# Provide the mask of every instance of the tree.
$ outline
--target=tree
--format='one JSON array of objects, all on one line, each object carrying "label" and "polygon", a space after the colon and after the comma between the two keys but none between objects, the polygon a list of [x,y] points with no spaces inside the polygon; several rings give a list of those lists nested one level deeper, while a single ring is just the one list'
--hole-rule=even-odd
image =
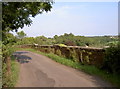
[{"label": "tree", "polygon": [[[17,32],[17,31],[19,28],[23,28],[25,25],[30,26],[32,24],[32,21],[30,17],[35,17],[37,15],[43,13],[44,11],[47,12],[51,10],[52,6],[51,6],[53,2],[4,2],[2,3],[2,38],[4,38],[2,39],[3,42],[2,43],[3,43],[3,49],[2,49],[3,54],[2,54],[3,56],[2,55],[3,63],[2,64],[3,64],[3,67],[5,67],[6,66],[7,69],[7,75],[5,75],[6,74],[5,71],[3,71],[3,76],[5,76],[5,77],[3,77],[3,82],[6,79],[6,77],[8,77],[7,75],[10,75],[11,68],[10,68],[11,66],[10,64],[11,64],[10,57],[11,56],[12,52],[11,50],[13,50],[12,45],[11,44],[9,44],[9,42],[5,41],[9,39],[7,38],[7,33],[9,33],[10,31],[14,31],[15,30]],[[3,83],[4,86],[6,86],[6,84],[8,81],[6,81]],[[24,35],[22,35],[22,37],[25,36],[25,34]],[[9,81],[12,81],[12,80],[9,80]],[[4,62],[4,61],[6,61]],[[4,65],[5,64],[5,65]]]},{"label": "tree", "polygon": [[48,39],[44,36],[39,36],[35,38],[35,43],[36,43],[40,45],[45,45],[47,40]]},{"label": "tree", "polygon": [[17,35],[18,39],[22,39],[27,35],[23,32],[25,31],[19,31],[21,32],[17,32]]},{"label": "tree", "polygon": [[3,2],[2,5],[2,10],[3,8],[2,13],[2,28],[3,32],[13,31],[13,30],[17,31],[18,28],[23,28],[24,26],[25,25],[30,26],[32,23],[32,19],[31,21],[30,17],[34,17],[39,14],[43,13],[45,11],[47,12],[51,10],[52,6],[51,7],[52,2]]},{"label": "tree", "polygon": [[59,37],[56,35],[55,34],[54,39],[57,39]]},{"label": "tree", "polygon": [[16,43],[18,39],[17,40],[17,36],[16,38],[12,33],[8,33],[4,34],[6,35],[6,40],[4,40],[4,44],[9,44],[14,45],[14,43]]}]

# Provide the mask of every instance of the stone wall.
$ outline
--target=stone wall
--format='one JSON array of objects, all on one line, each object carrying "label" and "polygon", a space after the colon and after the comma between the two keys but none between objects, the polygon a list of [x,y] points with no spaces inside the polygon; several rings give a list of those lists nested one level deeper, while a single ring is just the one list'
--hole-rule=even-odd
[{"label": "stone wall", "polygon": [[66,47],[55,45],[45,45],[47,46],[43,45],[45,46],[33,45],[23,45],[20,47],[25,48],[30,47],[40,51],[42,52],[49,53],[53,53],[59,56],[65,57],[66,58],[71,59],[76,62],[79,62],[85,64],[94,65],[98,67],[101,67],[102,63],[103,63],[104,55],[105,50],[101,48],[95,48],[87,47],[71,46]]}]

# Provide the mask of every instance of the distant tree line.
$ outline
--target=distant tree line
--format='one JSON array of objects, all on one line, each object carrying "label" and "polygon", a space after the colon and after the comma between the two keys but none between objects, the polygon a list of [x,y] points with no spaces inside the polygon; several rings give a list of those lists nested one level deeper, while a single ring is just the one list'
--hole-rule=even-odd
[{"label": "distant tree line", "polygon": [[115,45],[118,43],[118,38],[114,36],[115,37],[107,36],[96,36],[92,37],[78,36],[73,35],[75,34],[69,33],[70,34],[65,33],[64,35],[59,35],[61,36],[56,35],[52,38],[48,38],[44,36],[31,37],[27,37],[25,33],[23,31],[19,32],[18,32],[16,36],[12,35],[10,32],[9,35],[11,34],[11,37],[13,38],[11,38],[15,44],[19,45],[26,44],[31,44],[46,45],[50,45],[59,44],[63,44],[69,46],[84,46],[97,47],[101,47]]}]

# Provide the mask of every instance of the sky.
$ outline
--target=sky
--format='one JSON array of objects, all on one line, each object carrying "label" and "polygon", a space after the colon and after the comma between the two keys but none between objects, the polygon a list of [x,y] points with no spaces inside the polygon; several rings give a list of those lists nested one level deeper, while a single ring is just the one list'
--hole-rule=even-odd
[{"label": "sky", "polygon": [[74,35],[87,36],[96,36],[113,35],[117,35],[118,33],[118,3],[116,2],[56,2],[52,5],[53,7],[50,12],[37,15],[35,18],[30,18],[33,20],[33,24],[29,27],[26,27],[26,26],[22,29],[17,30],[19,31],[23,30],[27,35],[28,37],[32,37],[41,36],[43,35],[47,37],[52,37],[55,35],[62,35],[65,33],[73,33]]}]

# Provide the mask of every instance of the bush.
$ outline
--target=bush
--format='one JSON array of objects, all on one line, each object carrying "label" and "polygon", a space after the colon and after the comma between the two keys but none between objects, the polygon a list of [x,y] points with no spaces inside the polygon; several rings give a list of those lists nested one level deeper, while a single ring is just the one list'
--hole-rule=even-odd
[{"label": "bush", "polygon": [[62,47],[68,47],[64,44],[57,44]]},{"label": "bush", "polygon": [[65,45],[70,46],[76,46],[75,42],[69,40],[65,42]]},{"label": "bush", "polygon": [[119,41],[110,41],[112,42],[108,42],[107,45],[110,46],[117,46],[117,45]]},{"label": "bush", "polygon": [[6,76],[7,69],[6,71],[7,67],[8,66],[4,63],[3,62],[2,74],[3,72],[2,77],[2,86],[5,87],[14,87],[16,84],[18,79],[19,69],[19,65],[13,56],[11,56],[11,60],[12,58],[11,63],[11,73],[10,74]]},{"label": "bush", "polygon": [[[10,58],[15,50],[14,48],[15,47],[10,44],[5,45],[3,44],[2,44],[2,85],[3,87],[7,86],[12,86],[13,85],[12,82],[10,82],[15,80],[11,79],[12,78],[11,75],[12,77],[11,72],[12,72],[11,69],[12,68],[11,63],[11,58]],[[9,58],[9,59],[8,60],[8,58]],[[12,84],[12,85],[11,85],[11,84]]]},{"label": "bush", "polygon": [[106,49],[104,62],[103,66],[103,70],[104,69],[111,73],[120,74],[120,44],[116,46],[111,46],[111,47]]},{"label": "bush", "polygon": [[56,50],[56,54],[59,56],[61,56],[61,52],[58,48],[58,50]]}]

